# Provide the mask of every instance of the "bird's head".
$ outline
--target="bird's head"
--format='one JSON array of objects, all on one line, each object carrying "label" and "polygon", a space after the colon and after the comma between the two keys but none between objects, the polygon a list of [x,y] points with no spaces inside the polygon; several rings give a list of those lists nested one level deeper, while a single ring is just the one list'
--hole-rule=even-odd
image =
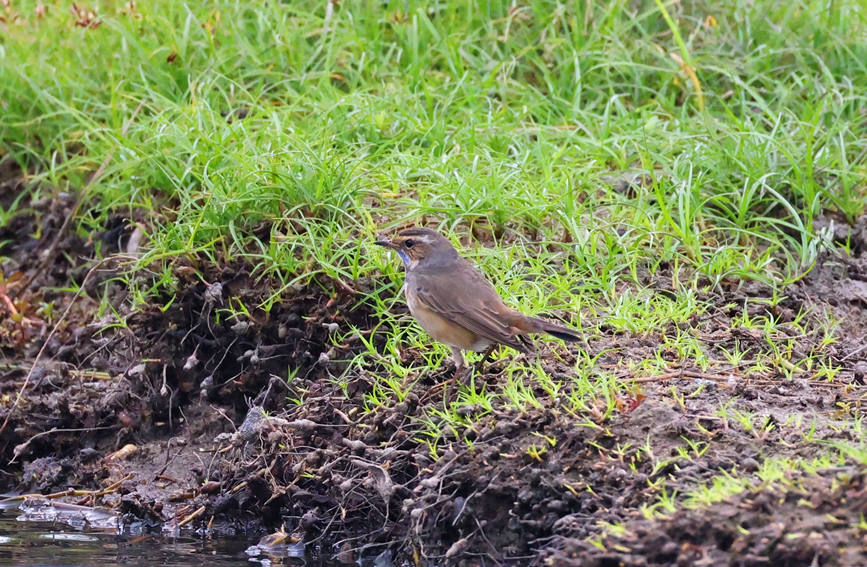
[{"label": "bird's head", "polygon": [[375,244],[395,250],[402,260],[407,269],[412,269],[420,264],[427,265],[445,264],[457,258],[457,253],[449,240],[437,232],[426,228],[415,227],[402,230],[389,239],[378,239]]}]

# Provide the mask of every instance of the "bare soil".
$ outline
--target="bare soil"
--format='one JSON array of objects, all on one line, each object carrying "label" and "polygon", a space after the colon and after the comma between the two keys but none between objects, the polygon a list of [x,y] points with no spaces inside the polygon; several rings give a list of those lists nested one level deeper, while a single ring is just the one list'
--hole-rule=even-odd
[{"label": "bare soil", "polygon": [[[843,368],[833,382],[765,373],[746,375],[737,368],[703,371],[672,359],[671,373],[641,381],[617,402],[618,411],[608,419],[593,414],[579,420],[551,399],[546,407],[521,413],[503,408],[474,412],[478,426],[442,440],[436,461],[418,438],[418,414],[458,395],[448,367],[422,379],[401,404],[366,412],[361,397],[375,382],[369,371],[353,371],[344,389],[333,379],[361,347],[359,341],[333,346],[333,330],[351,322],[383,345],[361,296],[374,283],[319,281],[292,290],[270,314],[253,313],[249,320],[221,320],[216,311],[234,296],[253,306],[273,288],[268,280],[252,280],[248,265],[210,265],[195,258],[178,259],[173,267],[179,290],[168,308],[125,311],[128,290],[114,278],[133,226],[130,218],[116,217],[102,233],[79,238],[67,223],[76,196],[55,193],[28,204],[0,234],[0,350],[0,421],[8,420],[0,436],[0,489],[49,494],[73,488],[99,492],[67,494],[68,502],[111,507],[130,517],[156,524],[220,527],[266,533],[283,527],[323,557],[346,563],[390,550],[393,558],[422,564],[701,565],[867,565],[863,520],[867,510],[865,466],[850,458],[814,476],[794,471],[787,479],[741,493],[716,504],[646,519],[641,509],[660,501],[659,481],[682,494],[725,471],[753,477],[768,458],[810,459],[829,451],[829,443],[804,442],[804,430],[785,426],[800,417],[816,426],[812,438],[857,443],[851,424],[860,411],[867,360],[867,216],[853,226],[835,223],[836,238],[851,244],[851,255],[830,251],[777,305],[769,308],[770,289],[756,282],[730,281],[703,296],[715,305],[685,327],[706,344],[767,352],[766,337],[731,325],[745,309],[781,320],[779,341],[789,341],[796,356],[816,351],[819,337],[785,325],[805,310],[809,319],[829,310],[839,318],[837,342],[822,349],[823,357]],[[604,329],[584,346],[605,367],[629,379],[628,363],[657,355],[670,328],[648,337]],[[649,442],[656,457],[674,458],[687,439],[705,439],[707,450],[658,469],[640,451]],[[0,172],[0,204],[5,208],[24,191],[21,174],[6,164]],[[774,426],[750,432],[715,412],[723,404]],[[544,363],[553,378],[568,377],[575,353],[561,350],[562,361]],[[661,293],[670,293],[672,274],[664,269],[645,277]],[[483,370],[488,389],[500,388],[505,379],[496,363]],[[536,459],[526,449],[539,444],[541,435],[557,441]],[[126,324],[98,309],[102,297],[108,297]],[[675,404],[670,387],[686,396]]]}]

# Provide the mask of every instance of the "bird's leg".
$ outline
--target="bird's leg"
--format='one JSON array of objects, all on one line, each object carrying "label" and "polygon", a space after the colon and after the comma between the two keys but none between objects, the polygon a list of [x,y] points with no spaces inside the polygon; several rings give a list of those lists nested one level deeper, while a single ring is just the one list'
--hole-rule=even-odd
[{"label": "bird's leg", "polygon": [[477,372],[481,374],[483,366],[497,346],[494,342],[483,351],[481,359],[474,364],[474,368]]},{"label": "bird's leg", "polygon": [[467,371],[467,367],[462,353],[458,347],[450,346],[450,351],[451,349],[453,359],[455,363],[455,377],[459,379],[463,379]]}]

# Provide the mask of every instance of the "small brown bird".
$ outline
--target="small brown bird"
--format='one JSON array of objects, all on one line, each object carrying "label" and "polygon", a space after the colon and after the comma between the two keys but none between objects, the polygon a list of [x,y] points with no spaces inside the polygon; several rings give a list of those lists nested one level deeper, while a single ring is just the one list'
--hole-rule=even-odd
[{"label": "small brown bird", "polygon": [[456,374],[461,375],[467,368],[461,350],[483,351],[502,344],[527,353],[531,345],[523,335],[535,333],[547,333],[563,340],[574,341],[580,338],[576,331],[538,318],[526,315],[507,306],[484,276],[467,261],[460,257],[448,239],[435,231],[425,228],[414,227],[403,230],[389,240],[376,240],[376,244],[395,250],[404,263],[406,274],[403,290],[411,313],[425,330],[435,339],[450,346],[456,367]]}]

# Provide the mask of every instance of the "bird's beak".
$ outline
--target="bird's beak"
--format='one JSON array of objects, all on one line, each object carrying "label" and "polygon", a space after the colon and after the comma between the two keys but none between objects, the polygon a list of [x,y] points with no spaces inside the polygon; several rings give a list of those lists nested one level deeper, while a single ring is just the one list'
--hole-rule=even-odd
[{"label": "bird's beak", "polygon": [[374,242],[374,244],[385,247],[390,248],[394,248],[393,242],[387,239],[379,239]]}]

